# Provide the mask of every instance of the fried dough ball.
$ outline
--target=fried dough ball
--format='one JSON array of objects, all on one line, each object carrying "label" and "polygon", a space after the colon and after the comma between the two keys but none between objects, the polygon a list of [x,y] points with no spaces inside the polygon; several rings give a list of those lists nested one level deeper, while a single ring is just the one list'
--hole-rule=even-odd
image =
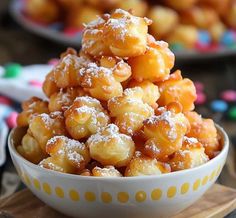
[{"label": "fried dough ball", "polygon": [[73,102],[76,97],[85,96],[86,94],[86,92],[80,87],[72,87],[70,88],[64,89],[60,89],[60,91],[51,95],[50,98],[48,107],[50,112],[58,111],[62,111],[68,108]]},{"label": "fried dough ball", "polygon": [[169,173],[171,170],[169,164],[157,161],[155,158],[151,158],[143,155],[139,152],[136,152],[134,156],[129,163],[125,171],[125,176],[129,177],[134,176],[141,176],[158,175],[166,173]]},{"label": "fried dough ball", "polygon": [[144,134],[147,140],[144,146],[143,150],[145,154],[153,158],[158,158],[156,159],[162,160],[166,158],[166,156],[170,155],[179,150],[182,146],[183,138],[189,129],[189,123],[184,114],[180,112],[178,113],[172,110],[164,110],[161,114],[157,116],[155,115],[144,121]]},{"label": "fried dough ball", "polygon": [[107,165],[111,165],[117,167],[121,167],[126,166],[131,159],[134,153],[135,149],[135,145],[131,137],[124,134],[119,133],[119,129],[116,125],[112,124],[109,124],[109,125],[102,129],[97,133],[91,136],[90,137],[87,141],[89,148],[91,158],[99,162],[103,165],[105,166]]},{"label": "fried dough ball", "polygon": [[55,136],[49,140],[48,141],[46,145],[46,151],[50,156],[50,157],[40,162],[39,166],[49,169],[66,173],[75,173],[79,172],[84,169],[86,164],[90,161],[89,151],[87,146],[84,144],[72,139],[70,139],[64,136]]},{"label": "fried dough ball", "polygon": [[169,32],[171,32],[173,28],[177,25],[178,21],[178,16],[177,12],[170,8],[162,6],[153,6],[150,10],[147,15],[147,17],[154,21],[153,22],[150,27],[150,32],[154,35],[156,39],[161,39],[166,36]]},{"label": "fried dough ball", "polygon": [[224,15],[228,13],[228,11],[230,3],[231,0],[222,0],[224,1],[220,0],[200,0],[199,4],[202,6],[207,6],[212,8],[218,13],[216,14],[223,15]]},{"label": "fried dough ball", "polygon": [[205,152],[209,157],[211,159],[217,155],[221,148],[220,144],[218,140],[217,131],[215,126],[213,120],[209,119],[205,119],[195,112],[186,112],[185,115],[189,121],[191,127],[189,133],[186,134],[186,136],[191,137],[198,139],[198,141],[202,143],[205,148]]},{"label": "fried dough ball", "polygon": [[187,48],[193,48],[195,45],[198,39],[198,31],[196,27],[191,25],[187,25],[179,24],[174,29],[169,35],[167,38],[167,40],[168,42],[173,44],[177,43],[182,45]]},{"label": "fried dough ball", "polygon": [[92,172],[88,169],[85,169],[81,171],[79,175],[82,176],[92,176]]},{"label": "fried dough ball", "polygon": [[80,70],[81,85],[85,90],[89,92],[91,96],[100,100],[104,100],[106,101],[113,97],[118,96],[122,94],[123,90],[121,83],[126,80],[131,76],[131,69],[129,65],[122,60],[110,57],[101,57],[99,65],[95,63],[90,63],[87,67]]},{"label": "fried dough ball", "polygon": [[148,45],[145,53],[139,56],[131,58],[128,59],[128,62],[131,67],[132,71],[132,76],[136,81],[140,82],[144,80],[148,80],[152,82],[156,82],[164,80],[169,75],[170,71],[174,65],[174,55],[170,50],[168,47],[168,43],[167,43],[163,41],[156,41],[152,39],[151,38],[149,45]]},{"label": "fried dough ball", "polygon": [[163,106],[167,105],[172,102],[178,102],[182,105],[183,109],[183,111],[189,111],[194,109],[194,100],[195,102],[197,96],[195,87],[193,83],[190,79],[186,78],[183,79],[180,71],[178,70],[171,74],[168,79],[164,81],[157,84],[159,88],[160,93],[160,97],[157,102],[159,106]]},{"label": "fried dough ball", "polygon": [[64,114],[65,116],[65,122],[66,128],[67,130],[74,139],[79,139],[84,138],[96,133],[99,129],[106,126],[110,121],[109,117],[107,113],[103,108],[99,101],[96,99],[86,96],[82,97],[77,97],[74,101],[72,105],[66,110]]},{"label": "fried dough ball", "polygon": [[60,9],[57,4],[56,1],[52,0],[26,0],[26,2],[24,4],[24,12],[30,17],[34,20],[40,22],[47,24],[54,22],[59,18],[60,14]]},{"label": "fried dough ball", "polygon": [[137,131],[143,126],[143,121],[154,114],[154,111],[152,107],[151,107],[147,104],[143,102],[144,93],[141,87],[135,87],[134,88],[130,88],[125,90],[122,96],[115,97],[108,101],[108,108],[110,112],[110,116],[115,118],[115,122],[114,123],[119,127],[120,131],[121,132],[130,135],[132,135]]},{"label": "fried dough ball", "polygon": [[115,8],[118,8],[118,4],[123,0],[88,0],[84,1],[86,2],[92,6],[96,8],[99,8],[100,10],[107,11],[111,10]]},{"label": "fried dough ball", "polygon": [[84,56],[78,57],[76,51],[72,49],[67,49],[66,53],[62,54],[60,62],[53,68],[54,79],[57,86],[57,87],[61,88],[65,88],[79,86],[80,84],[79,70],[82,68],[87,66],[91,61],[91,60],[85,58]]},{"label": "fried dough ball", "polygon": [[151,82],[147,80],[140,82],[138,82],[134,80],[133,80],[129,83],[129,87],[140,87],[143,91],[143,99],[142,97],[143,102],[148,104],[154,108],[157,106],[156,102],[160,96],[159,89],[157,85],[155,85]]},{"label": "fried dough ball", "polygon": [[68,14],[67,21],[68,26],[76,28],[80,28],[82,29],[84,24],[86,24],[98,18],[96,17],[101,14],[101,12],[95,8],[89,7],[91,6],[81,5],[77,6],[79,7],[72,8]]},{"label": "fried dough ball", "polygon": [[228,25],[232,28],[236,28],[236,1],[234,0],[232,0],[229,8],[227,12],[227,13],[224,14],[224,19]]},{"label": "fried dough ball", "polygon": [[42,89],[46,96],[49,97],[53,94],[59,91],[59,87],[57,87],[54,76],[54,71],[52,71],[48,74],[47,74],[45,79],[43,83]]},{"label": "fried dough ball", "polygon": [[37,164],[42,160],[47,157],[47,156],[46,152],[43,151],[34,137],[33,137],[28,133],[26,133],[22,139],[21,144],[22,145],[17,146],[17,150],[20,154],[21,155],[26,159],[33,163]]},{"label": "fried dough ball", "polygon": [[44,113],[49,113],[48,106],[48,102],[44,101],[41,99],[37,97],[33,97],[28,100],[23,102],[21,106],[23,110],[22,111],[18,116],[17,119],[17,125],[22,127],[23,126],[28,126],[29,124],[30,119],[32,115]]},{"label": "fried dough ball", "polygon": [[221,39],[223,35],[226,30],[226,27],[223,22],[219,21],[210,26],[209,30],[208,28],[210,35],[211,33],[211,37],[214,42],[220,42]]},{"label": "fried dough ball", "polygon": [[146,1],[142,0],[121,0],[119,3],[117,8],[120,8],[126,11],[127,11],[131,10],[133,15],[141,17],[144,17],[146,14],[148,7],[148,5]]},{"label": "fried dough ball", "polygon": [[147,38],[148,25],[152,22],[146,18],[142,18],[134,16],[127,12],[121,9],[117,9],[110,15],[107,14],[88,24],[85,29],[82,40],[82,50],[87,53],[93,56],[110,56],[112,55],[120,57],[131,57],[143,54],[146,50]]},{"label": "fried dough ball", "polygon": [[164,1],[168,6],[178,11],[187,10],[189,9],[200,0],[167,0],[165,1]]},{"label": "fried dough ball", "polygon": [[122,175],[117,169],[116,170],[114,166],[107,166],[103,168],[97,167],[93,168],[92,172],[93,176],[100,177],[122,177]]},{"label": "fried dough ball", "polygon": [[204,7],[196,6],[186,11],[182,12],[181,17],[181,21],[183,24],[192,25],[202,29],[207,29],[216,22],[218,22],[219,18],[217,14],[213,9],[208,7]]},{"label": "fried dough ball", "polygon": [[61,135],[66,135],[65,125],[64,120],[63,114],[60,112],[55,112],[48,114],[44,113],[37,115],[33,116],[30,121],[29,126],[29,130],[30,134],[34,137],[43,151],[46,151],[46,144],[48,140],[54,136]]},{"label": "fried dough ball", "polygon": [[176,171],[181,170],[192,168],[199,166],[205,163],[210,160],[209,159],[205,152],[204,153],[205,150],[202,144],[198,142],[199,141],[195,138],[192,138],[184,137],[183,145],[182,148],[174,153],[169,162],[169,163],[171,167],[172,171]]}]

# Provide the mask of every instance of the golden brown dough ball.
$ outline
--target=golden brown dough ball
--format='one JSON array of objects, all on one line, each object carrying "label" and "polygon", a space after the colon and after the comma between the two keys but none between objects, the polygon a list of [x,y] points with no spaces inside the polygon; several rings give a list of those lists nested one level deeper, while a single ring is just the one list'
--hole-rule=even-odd
[{"label": "golden brown dough ball", "polygon": [[87,146],[84,144],[72,139],[70,139],[64,136],[54,136],[53,138],[49,139],[46,145],[46,151],[50,156],[50,157],[40,162],[39,166],[49,169],[66,173],[77,173],[84,169],[86,164],[90,161],[89,151]]},{"label": "golden brown dough ball", "polygon": [[208,29],[213,41],[219,43],[223,35],[226,30],[226,27],[223,22],[219,21],[215,23],[208,28],[210,29]]},{"label": "golden brown dough ball", "polygon": [[113,97],[118,96],[122,94],[123,90],[121,83],[126,80],[131,76],[131,69],[129,65],[122,60],[110,57],[102,57],[99,64],[93,63],[88,64],[88,66],[80,70],[81,84],[85,91],[89,92],[91,96],[100,100],[104,100],[106,101]]},{"label": "golden brown dough ball", "polygon": [[231,0],[231,3],[229,9],[228,8],[227,13],[224,14],[224,19],[227,24],[232,28],[236,28],[236,2],[235,0]]},{"label": "golden brown dough ball", "polygon": [[202,29],[207,29],[216,22],[220,21],[219,20],[219,18],[215,10],[209,7],[203,7],[197,6],[181,13],[181,21],[183,24],[192,25]]},{"label": "golden brown dough ball", "polygon": [[54,22],[59,19],[60,13],[60,9],[55,0],[26,0],[25,4],[24,5],[24,12],[35,21],[41,22],[46,24]]},{"label": "golden brown dough ball", "polygon": [[64,114],[65,116],[65,120],[66,128],[67,130],[74,139],[80,139],[85,137],[89,137],[90,135],[94,134],[101,128],[106,126],[110,121],[109,117],[107,113],[98,100],[91,97],[85,96],[81,97],[77,97],[74,101],[72,105],[66,110]]},{"label": "golden brown dough ball", "polygon": [[201,165],[205,163],[210,160],[209,159],[205,152],[204,153],[205,150],[202,144],[198,142],[199,141],[195,138],[192,138],[184,137],[183,145],[182,148],[174,153],[169,162],[170,166],[171,164],[171,169],[174,171],[182,170],[196,167]]},{"label": "golden brown dough ball", "polygon": [[132,80],[129,84],[128,86],[132,88],[133,87],[140,87],[143,91],[143,99],[142,97],[143,102],[148,104],[154,108],[158,105],[156,103],[160,95],[158,86],[147,80],[140,82],[138,82],[134,80]]},{"label": "golden brown dough ball", "polygon": [[73,87],[65,89],[60,89],[60,91],[51,95],[49,100],[49,104],[48,107],[50,112],[59,111],[63,111],[67,109],[73,102],[76,97],[85,96],[86,94],[86,92],[80,87]]},{"label": "golden brown dough ball", "polygon": [[49,97],[53,94],[59,91],[59,87],[57,87],[54,76],[54,72],[52,71],[48,74],[47,75],[43,83],[42,89],[46,96]]},{"label": "golden brown dough ball", "polygon": [[144,17],[146,14],[148,7],[148,5],[146,1],[144,0],[121,0],[119,3],[117,8],[120,8],[126,11],[127,11],[131,10],[133,15],[141,17]]},{"label": "golden brown dough ball", "polygon": [[84,56],[78,57],[76,51],[72,49],[68,49],[64,54],[63,53],[59,62],[53,69],[54,79],[57,86],[57,87],[61,88],[65,88],[79,86],[80,84],[80,80],[79,73],[80,69],[88,65],[91,61],[91,60],[85,58]]},{"label": "golden brown dough ball", "polygon": [[189,9],[193,7],[199,0],[165,0],[164,2],[170,7],[178,11],[188,10]]},{"label": "golden brown dough ball", "polygon": [[155,115],[144,121],[144,134],[147,140],[144,146],[144,153],[149,156],[157,159],[162,160],[166,158],[166,156],[170,155],[179,150],[182,146],[183,138],[189,129],[189,123],[184,114],[180,112],[176,112],[173,110],[169,110],[163,109],[160,115]]},{"label": "golden brown dough ball", "polygon": [[112,124],[109,124],[108,126],[102,129],[97,133],[93,135],[87,140],[87,144],[89,147],[90,154],[91,158],[99,162],[104,166],[108,165],[112,165],[116,167],[121,167],[126,166],[132,157],[134,153],[135,149],[135,145],[131,137],[124,134],[119,133],[119,129],[116,125]]},{"label": "golden brown dough ball", "polygon": [[47,156],[46,152],[42,150],[35,138],[33,137],[28,133],[26,133],[22,139],[21,144],[22,145],[17,146],[17,150],[20,154],[21,155],[26,159],[33,163],[37,164],[42,160],[47,157]]},{"label": "golden brown dough ball", "polygon": [[115,8],[118,8],[118,4],[124,0],[86,0],[84,1],[94,7],[99,9],[105,11],[111,10]]},{"label": "golden brown dough ball", "polygon": [[131,67],[132,71],[132,76],[136,81],[140,82],[144,80],[148,80],[152,82],[156,82],[164,80],[169,75],[170,71],[174,65],[174,55],[170,50],[168,47],[168,43],[167,43],[163,41],[156,41],[151,37],[149,37],[150,39],[149,45],[148,45],[145,53],[139,56],[131,58],[128,59],[128,62]]},{"label": "golden brown dough ball", "polygon": [[44,113],[37,115],[33,116],[30,121],[29,126],[29,130],[30,134],[34,137],[43,151],[46,151],[46,144],[48,140],[54,136],[61,135],[66,135],[65,125],[64,120],[63,114],[60,112],[55,112],[48,114]]},{"label": "golden brown dough ball", "polygon": [[139,152],[136,152],[135,156],[132,158],[127,167],[125,171],[125,176],[129,177],[134,176],[141,176],[158,175],[166,173],[169,173],[171,170],[169,164],[157,161],[155,158],[151,158],[143,155]]},{"label": "golden brown dough ball", "polygon": [[150,27],[150,32],[154,35],[156,39],[162,39],[170,32],[174,29],[177,24],[179,19],[178,16],[177,12],[170,8],[162,6],[153,6],[150,10],[147,15],[147,17],[151,19],[153,22]]},{"label": "golden brown dough ball", "polygon": [[154,114],[154,111],[152,107],[151,107],[147,104],[143,102],[144,93],[141,87],[135,87],[133,88],[129,88],[124,91],[122,96],[115,97],[108,101],[108,108],[110,112],[110,116],[115,118],[115,122],[114,122],[119,128],[121,132],[130,135],[132,135],[137,131],[143,126],[143,121]]},{"label": "golden brown dough ball", "polygon": [[82,49],[84,52],[94,56],[101,56],[105,55],[110,56],[112,55],[120,57],[131,57],[143,54],[145,52],[147,43],[147,36],[148,26],[152,22],[146,18],[142,18],[134,16],[127,12],[121,9],[117,9],[110,15],[106,14],[94,21],[88,24],[85,29],[82,40]]},{"label": "golden brown dough ball", "polygon": [[49,113],[48,106],[48,102],[44,101],[41,99],[37,97],[33,97],[28,100],[23,102],[21,106],[23,110],[22,111],[18,116],[17,119],[17,125],[20,126],[28,126],[29,124],[30,119],[32,115],[44,113]]},{"label": "golden brown dough ball", "polygon": [[230,1],[232,0],[200,0],[199,3],[199,5],[203,6],[207,6],[212,8],[218,13],[216,14],[223,15],[224,15],[228,13],[228,10],[230,6]]},{"label": "golden brown dough ball", "polygon": [[194,109],[194,100],[195,102],[197,96],[195,87],[193,83],[190,79],[185,78],[183,79],[180,71],[178,70],[171,74],[168,79],[162,82],[158,83],[158,85],[160,93],[160,97],[157,102],[160,106],[164,106],[167,105],[172,102],[178,102],[182,105],[183,111],[189,111]]},{"label": "golden brown dough ball", "polygon": [[95,8],[88,6],[84,5],[80,5],[80,6],[73,8],[72,7],[70,11],[68,14],[67,20],[67,24],[69,27],[80,28],[82,29],[85,23],[86,24],[87,24],[92,21],[98,18],[96,17],[101,14],[101,12]]},{"label": "golden brown dough ball", "polygon": [[186,136],[191,137],[198,139],[198,141],[202,143],[205,148],[205,152],[209,157],[210,159],[216,156],[219,152],[221,148],[221,146],[218,139],[216,127],[215,126],[213,120],[209,119],[205,119],[195,112],[186,112],[185,115],[189,121],[191,127],[189,133],[186,134]]},{"label": "golden brown dough ball", "polygon": [[198,31],[196,27],[192,25],[188,25],[180,24],[178,25],[177,25],[171,33],[167,36],[167,40],[168,42],[173,44],[176,43],[180,44],[187,48],[193,48],[195,45],[198,39]]},{"label": "golden brown dough ball", "polygon": [[117,169],[116,170],[114,166],[107,166],[103,168],[98,167],[94,167],[92,171],[93,176],[100,177],[122,177],[122,175]]}]

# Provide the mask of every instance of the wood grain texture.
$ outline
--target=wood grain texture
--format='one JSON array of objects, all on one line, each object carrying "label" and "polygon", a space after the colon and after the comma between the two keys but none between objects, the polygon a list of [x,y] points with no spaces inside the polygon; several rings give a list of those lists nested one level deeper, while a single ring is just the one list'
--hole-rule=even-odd
[{"label": "wood grain texture", "polygon": [[[195,218],[219,218],[223,217],[235,209],[236,209],[236,190],[220,185],[215,184],[198,202],[179,214],[172,218],[184,218],[188,217]],[[38,199],[27,189],[14,194],[7,198],[0,200],[0,217],[9,218],[43,218],[47,217],[54,218],[65,218],[67,217],[57,212],[46,205]]]}]

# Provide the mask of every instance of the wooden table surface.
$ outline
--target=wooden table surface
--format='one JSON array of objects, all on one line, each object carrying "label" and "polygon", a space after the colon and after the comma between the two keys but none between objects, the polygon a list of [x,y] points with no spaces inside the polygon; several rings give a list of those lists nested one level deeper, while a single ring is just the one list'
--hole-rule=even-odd
[{"label": "wooden table surface", "polygon": [[[210,189],[203,197],[194,204],[174,217],[172,218],[220,218],[228,214],[236,208],[236,190],[219,185],[215,184]],[[14,194],[4,199],[0,200],[0,217],[17,218],[33,218],[31,217],[43,218],[47,217],[54,218],[65,218],[67,217],[57,212],[53,209],[46,205],[41,201],[34,196],[28,189],[24,189],[24,190]]]}]

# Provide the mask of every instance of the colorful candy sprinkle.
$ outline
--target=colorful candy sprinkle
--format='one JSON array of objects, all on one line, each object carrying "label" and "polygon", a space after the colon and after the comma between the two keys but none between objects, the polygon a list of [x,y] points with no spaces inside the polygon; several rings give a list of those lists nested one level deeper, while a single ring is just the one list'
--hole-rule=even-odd
[{"label": "colorful candy sprinkle", "polygon": [[206,95],[202,92],[198,92],[197,94],[197,98],[195,102],[196,105],[201,105],[205,103],[206,101]]},{"label": "colorful candy sprinkle", "polygon": [[22,68],[20,64],[14,63],[10,64],[7,64],[5,67],[5,72],[3,76],[6,78],[14,78],[19,76],[21,72]]},{"label": "colorful candy sprinkle", "polygon": [[233,120],[236,120],[236,106],[233,106],[233,108],[232,106],[228,112],[228,117]]},{"label": "colorful candy sprinkle", "polygon": [[236,40],[234,36],[234,32],[232,31],[225,31],[225,32],[222,37],[220,41],[221,43],[222,44],[226,46],[232,46],[230,45],[234,44],[235,40]]},{"label": "colorful candy sprinkle", "polygon": [[68,27],[64,29],[63,32],[64,34],[70,37],[74,37],[78,32],[82,32],[80,31],[83,29],[79,28]]},{"label": "colorful candy sprinkle", "polygon": [[57,58],[53,58],[49,60],[48,63],[50,65],[54,66],[58,64],[59,63],[59,59]]},{"label": "colorful candy sprinkle", "polygon": [[8,115],[9,117],[9,114],[13,111],[10,107],[6,105],[0,104],[0,119],[2,119],[3,117],[3,119],[7,117]]},{"label": "colorful candy sprinkle", "polygon": [[202,92],[204,89],[204,84],[201,82],[198,81],[194,82],[195,87],[197,92]]},{"label": "colorful candy sprinkle", "polygon": [[55,23],[54,23],[50,25],[49,24],[49,28],[53,29],[54,30],[58,31],[62,30],[64,26],[63,27],[63,23],[57,22]]},{"label": "colorful candy sprinkle", "polygon": [[9,127],[9,128],[13,128],[17,126],[17,122],[16,122],[18,114],[17,112],[13,112],[6,118],[6,122]]},{"label": "colorful candy sprinkle", "polygon": [[224,100],[228,102],[236,102],[236,90],[227,90],[223,91],[220,95],[220,97]]},{"label": "colorful candy sprinkle", "polygon": [[213,101],[212,101],[210,106],[212,110],[212,111],[217,112],[224,112],[228,109],[228,105],[225,101],[221,100],[215,100]]},{"label": "colorful candy sprinkle", "polygon": [[207,31],[202,30],[198,32],[198,41],[203,45],[207,45],[211,43],[211,39],[210,35],[208,31]]},{"label": "colorful candy sprinkle", "polygon": [[30,80],[29,83],[31,86],[38,87],[42,87],[43,83],[39,81],[35,80]]},{"label": "colorful candy sprinkle", "polygon": [[9,105],[9,107],[12,103],[12,101],[8,98],[4,96],[0,96],[0,104]]},{"label": "colorful candy sprinkle", "polygon": [[170,49],[174,51],[180,51],[184,49],[184,46],[182,44],[178,43],[171,43],[170,45]]}]

